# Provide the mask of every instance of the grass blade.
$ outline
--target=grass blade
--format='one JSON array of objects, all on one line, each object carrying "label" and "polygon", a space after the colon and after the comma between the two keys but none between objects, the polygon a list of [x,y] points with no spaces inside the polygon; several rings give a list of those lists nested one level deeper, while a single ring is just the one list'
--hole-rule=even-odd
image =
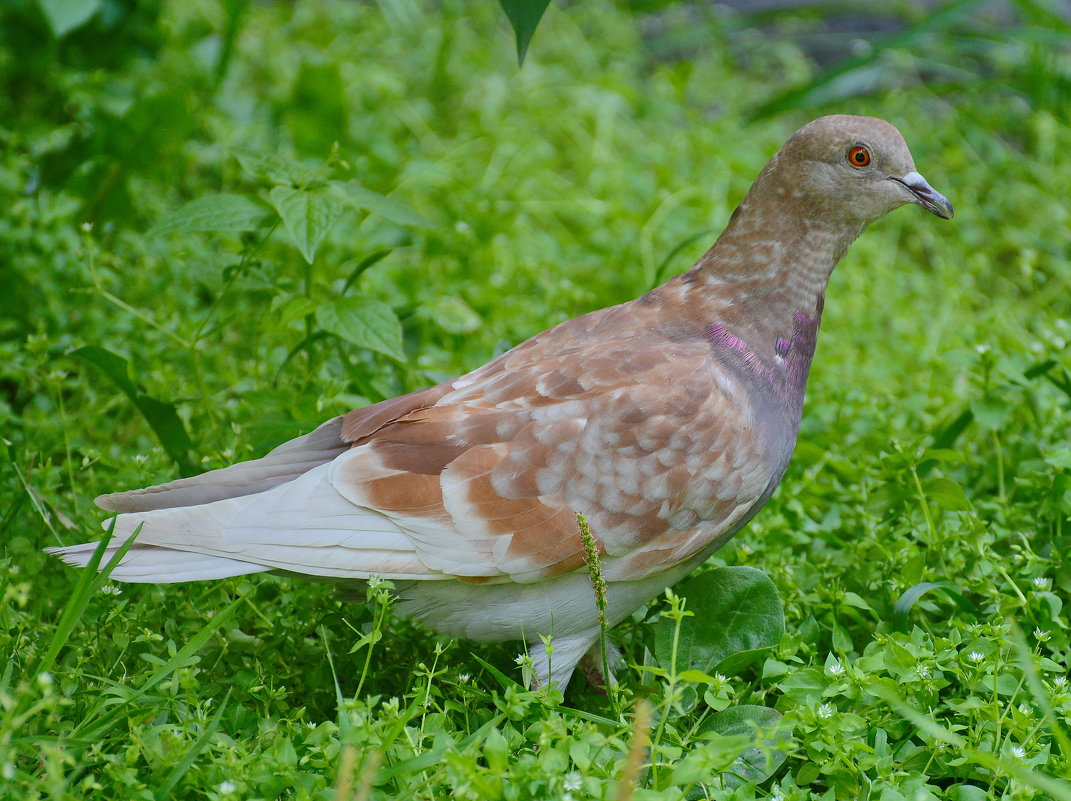
[{"label": "grass blade", "polygon": [[215,616],[170,659],[162,665],[137,689],[108,712],[93,720],[95,716],[105,704],[105,699],[100,700],[89,714],[71,733],[72,738],[100,739],[108,731],[131,704],[170,676],[178,669],[188,663],[207,642],[233,615],[238,606],[244,599],[240,596]]},{"label": "grass blade", "polygon": [[222,715],[226,708],[230,695],[229,689],[215,715],[202,734],[180,761],[169,773],[167,777],[161,784],[155,794],[156,801],[164,801],[169,798],[174,787],[193,764],[196,759],[209,743],[214,734],[218,730]]}]

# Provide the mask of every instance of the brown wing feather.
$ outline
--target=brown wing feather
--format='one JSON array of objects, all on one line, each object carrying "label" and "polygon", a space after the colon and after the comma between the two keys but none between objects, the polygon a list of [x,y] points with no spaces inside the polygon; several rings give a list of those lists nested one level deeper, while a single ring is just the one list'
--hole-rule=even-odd
[{"label": "brown wing feather", "polygon": [[[583,565],[583,550],[575,519],[576,511],[585,513],[604,553],[604,571],[635,579],[687,559],[736,523],[765,492],[773,478],[748,412],[744,389],[710,368],[704,343],[652,341],[642,337],[600,344],[553,329],[480,370],[457,380],[430,403],[412,403],[409,410],[364,433],[355,449],[338,460],[331,480],[351,502],[378,509],[412,532],[421,556],[433,568],[474,578],[532,581],[575,570]],[[557,340],[547,349],[542,338]]]}]

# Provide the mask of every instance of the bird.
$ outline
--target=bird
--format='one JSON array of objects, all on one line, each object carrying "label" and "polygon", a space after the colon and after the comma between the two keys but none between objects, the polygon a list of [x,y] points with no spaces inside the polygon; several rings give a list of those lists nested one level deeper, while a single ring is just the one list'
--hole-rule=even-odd
[{"label": "bird", "polygon": [[[943,219],[953,218],[953,205],[919,174],[901,132],[879,118],[835,114],[814,120],[796,131],[763,168],[714,244],[690,269],[636,299],[558,323],[462,377],[345,413],[255,459],[148,488],[102,495],[95,503],[112,514],[113,533],[100,565],[137,534],[110,577],[121,582],[175,583],[277,571],[357,586],[379,578],[393,583],[396,612],[444,635],[484,642],[520,641],[528,655],[535,685],[565,688],[582,657],[600,665],[602,626],[617,624],[700,565],[757,514],[780,483],[795,445],[830,274],[852,242],[874,221],[905,203],[917,205]],[[586,519],[605,586],[601,622],[577,515]],[[98,542],[46,549],[73,566],[88,566]]]}]

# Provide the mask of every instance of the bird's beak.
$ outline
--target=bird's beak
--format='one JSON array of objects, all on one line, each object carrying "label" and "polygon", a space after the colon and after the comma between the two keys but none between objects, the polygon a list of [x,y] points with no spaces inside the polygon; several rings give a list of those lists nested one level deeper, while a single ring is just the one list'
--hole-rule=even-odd
[{"label": "bird's beak", "polygon": [[913,202],[921,206],[942,219],[951,219],[954,215],[953,208],[949,200],[930,186],[926,180],[917,172],[906,173],[902,178],[892,178],[904,186],[913,196]]}]

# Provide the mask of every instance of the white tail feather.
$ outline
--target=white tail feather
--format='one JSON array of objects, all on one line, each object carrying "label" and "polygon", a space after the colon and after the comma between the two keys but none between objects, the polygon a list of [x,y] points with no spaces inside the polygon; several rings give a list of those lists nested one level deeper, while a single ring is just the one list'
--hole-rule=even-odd
[{"label": "white tail feather", "polygon": [[[438,579],[447,577],[430,569],[418,556],[413,543],[403,530],[381,513],[351,503],[338,494],[328,481],[328,464],[318,466],[290,482],[264,492],[192,506],[125,513],[115,519],[114,541],[107,547],[110,554],[141,527],[136,542],[111,575],[119,581],[172,582],[217,578],[275,569],[341,579],[366,579],[374,575],[390,579]],[[87,565],[96,542],[50,550],[72,565]]]}]

